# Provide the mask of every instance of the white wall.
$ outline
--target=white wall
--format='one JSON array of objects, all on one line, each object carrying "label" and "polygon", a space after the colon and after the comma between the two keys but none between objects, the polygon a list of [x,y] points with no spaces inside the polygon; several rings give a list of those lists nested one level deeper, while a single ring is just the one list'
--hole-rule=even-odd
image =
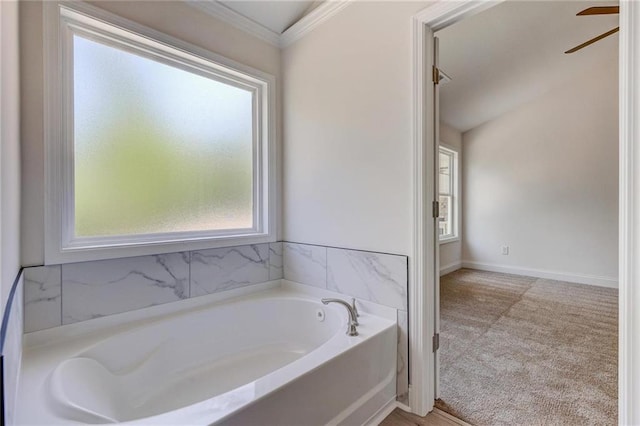
[{"label": "white wall", "polygon": [[[500,265],[510,268],[517,268],[526,273],[545,272],[557,273],[556,278],[617,287],[618,199],[618,88],[617,62],[611,61],[599,67],[588,69],[565,86],[465,133],[463,137],[464,152],[463,163],[463,258],[466,266]],[[500,253],[503,245],[511,246],[507,257]]]},{"label": "white wall", "polygon": [[[449,242],[439,244],[440,254],[439,262],[441,273],[447,273],[459,268],[462,261],[462,242],[460,240]],[[456,129],[440,121],[439,135],[440,133],[440,142],[447,147],[452,148],[458,152],[459,172],[459,180],[458,197],[461,198],[461,186],[462,158],[463,154],[462,149],[462,134]],[[459,238],[462,239],[462,219],[460,214],[458,234]],[[461,209],[462,200],[459,200],[459,205]]]},{"label": "white wall", "polygon": [[[23,198],[22,202],[23,218],[21,231],[22,239],[22,262],[24,266],[44,264],[44,155],[43,132],[43,101],[42,4],[38,1],[22,1],[20,13],[22,83],[21,91],[22,101],[22,133],[23,151],[22,170]],[[280,85],[280,49],[214,18],[210,17],[180,1],[97,1],[91,3],[101,8],[149,27],[276,76],[278,85]]]},{"label": "white wall", "polygon": [[20,219],[20,131],[19,64],[18,3],[14,1],[0,1],[0,102],[0,130],[1,134],[0,165],[1,169],[0,174],[1,183],[0,188],[0,213],[1,217],[0,228],[0,314],[2,314],[11,286],[19,270],[20,241],[19,237]]},{"label": "white wall", "polygon": [[428,4],[419,2],[355,2],[283,52],[284,157],[283,161],[284,185],[283,195],[284,239],[290,241],[403,254],[410,254],[412,237],[411,136],[411,16]]}]

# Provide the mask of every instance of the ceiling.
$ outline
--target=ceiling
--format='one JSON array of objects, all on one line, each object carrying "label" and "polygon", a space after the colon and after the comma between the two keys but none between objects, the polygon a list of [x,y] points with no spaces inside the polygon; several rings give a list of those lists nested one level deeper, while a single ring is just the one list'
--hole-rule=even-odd
[{"label": "ceiling", "polygon": [[220,3],[229,8],[278,34],[282,34],[285,30],[298,21],[320,3],[312,0],[280,1],[267,0],[259,1],[225,0],[219,0]]},{"label": "ceiling", "polygon": [[437,32],[437,36],[440,40],[440,68],[453,80],[440,86],[440,116],[442,121],[460,131],[464,132],[493,119],[516,107],[532,100],[568,82],[588,69],[608,61],[617,61],[618,34],[613,35],[575,53],[566,55],[565,51],[618,25],[618,15],[576,16],[577,12],[592,6],[618,4],[610,1],[507,1]]}]

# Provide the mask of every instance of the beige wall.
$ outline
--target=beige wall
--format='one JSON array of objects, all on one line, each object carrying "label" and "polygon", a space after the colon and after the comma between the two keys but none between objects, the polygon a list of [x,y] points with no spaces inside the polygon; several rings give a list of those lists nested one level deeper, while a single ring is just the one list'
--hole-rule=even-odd
[{"label": "beige wall", "polygon": [[410,254],[412,237],[412,199],[411,166],[412,162],[411,115],[411,16],[428,5],[422,2],[355,2],[283,52],[284,156],[283,164],[284,182],[283,199],[284,221],[284,240],[403,254]]},{"label": "beige wall", "polygon": [[[44,260],[44,165],[43,118],[42,3],[35,1],[23,1],[21,5],[20,15],[22,84],[21,88],[23,121],[22,126],[22,181],[23,185],[22,262],[25,266],[42,264]],[[97,1],[93,4],[111,12],[252,67],[274,75],[280,86],[280,50],[275,47],[214,18],[210,17],[180,1]]]},{"label": "beige wall", "polygon": [[[458,187],[459,206],[461,207],[461,184],[462,146],[462,134],[456,129],[440,121],[439,135],[440,133],[440,142],[446,146],[452,148],[458,152],[459,189]],[[439,245],[440,251],[439,265],[441,269],[451,270],[451,268],[456,268],[461,265],[462,257],[462,244],[460,240],[444,243]],[[460,214],[458,226],[459,226],[458,233],[460,239],[462,238],[462,219]]]},{"label": "beige wall", "polygon": [[19,234],[20,222],[20,131],[19,62],[18,3],[14,1],[0,1],[0,103],[0,120],[1,146],[0,150],[1,184],[0,192],[1,196],[0,211],[1,218],[0,229],[0,314],[2,314],[11,286],[20,268],[20,238]]},{"label": "beige wall", "polygon": [[[599,67],[589,69],[563,87],[464,134],[463,181],[463,260],[467,262],[553,272],[570,277],[585,276],[593,283],[617,286],[618,207],[618,79],[616,62],[609,62]],[[502,245],[510,245],[510,255],[501,254]]]}]

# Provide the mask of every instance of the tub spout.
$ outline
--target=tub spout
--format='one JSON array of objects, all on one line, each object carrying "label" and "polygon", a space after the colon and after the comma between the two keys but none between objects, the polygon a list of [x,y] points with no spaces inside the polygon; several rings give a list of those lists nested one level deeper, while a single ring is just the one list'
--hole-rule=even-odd
[{"label": "tub spout", "polygon": [[357,336],[358,334],[357,328],[356,328],[359,324],[357,319],[358,315],[357,311],[355,309],[355,298],[354,301],[353,306],[344,300],[331,298],[324,298],[320,301],[327,306],[330,303],[337,303],[343,306],[347,309],[349,317],[349,321],[348,328],[346,334],[350,336]]}]

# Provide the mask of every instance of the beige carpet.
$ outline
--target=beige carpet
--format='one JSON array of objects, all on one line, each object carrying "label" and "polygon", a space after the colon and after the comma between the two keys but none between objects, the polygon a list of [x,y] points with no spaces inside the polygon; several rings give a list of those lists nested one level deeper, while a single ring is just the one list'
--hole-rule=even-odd
[{"label": "beige carpet", "polygon": [[441,306],[440,399],[435,405],[439,408],[474,425],[617,425],[617,290],[527,277],[463,269],[441,277]]}]

